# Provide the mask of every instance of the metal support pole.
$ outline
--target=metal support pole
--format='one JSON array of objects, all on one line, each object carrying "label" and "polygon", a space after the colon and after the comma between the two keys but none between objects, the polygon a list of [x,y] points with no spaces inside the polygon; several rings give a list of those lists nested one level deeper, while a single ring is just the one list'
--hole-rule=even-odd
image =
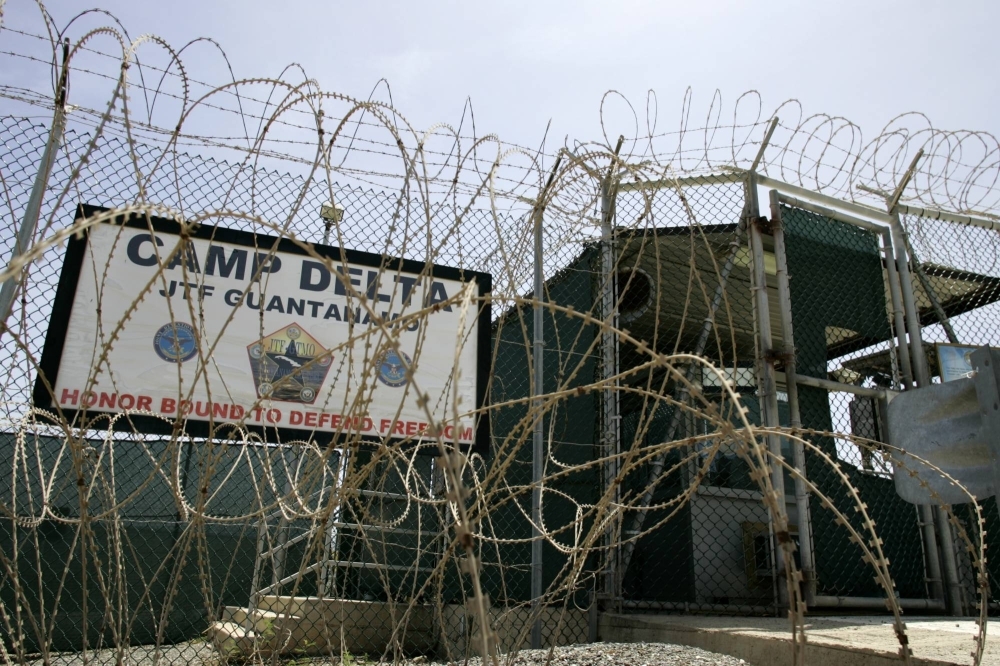
[{"label": "metal support pole", "polygon": [[890,229],[884,229],[882,234],[887,280],[889,284],[890,300],[897,342],[897,351],[903,383],[906,389],[912,387],[914,378],[906,341],[906,331],[900,286],[896,265],[891,233]]},{"label": "metal support pole", "polygon": [[[613,154],[613,160],[609,174],[601,182],[601,304],[600,317],[608,325],[602,333],[601,344],[602,359],[601,378],[606,382],[617,376],[619,349],[617,331],[619,322],[616,304],[617,295],[615,235],[614,229],[615,201],[617,196],[616,173],[617,159],[625,137],[620,136]],[[602,449],[606,462],[604,466],[604,489],[611,492],[613,506],[620,505],[620,489],[617,482],[619,467],[618,455],[620,438],[619,397],[617,379],[612,386],[606,386],[602,393]],[[613,602],[621,597],[620,542],[615,523],[609,520],[604,535],[606,553],[604,565],[603,596]]]},{"label": "metal support pole", "polygon": [[[784,349],[784,362],[791,428],[795,430],[802,427],[798,395],[798,385],[796,381],[796,352],[794,344],[793,323],[786,250],[778,192],[770,190],[770,202],[777,271],[777,288]],[[816,588],[816,580],[812,542],[812,530],[808,491],[806,485],[806,465],[804,445],[795,439],[792,444],[794,466],[799,476],[794,479],[796,505],[798,516],[798,529],[800,558],[805,590],[806,603],[811,607],[814,603]]]},{"label": "metal support pole", "polygon": [[[617,309],[615,305],[616,287],[614,237],[612,218],[611,183],[606,178],[601,185],[602,202],[601,311],[601,319],[609,324],[602,334],[602,378],[605,382],[618,374],[618,346],[615,331],[618,327]],[[616,455],[619,430],[619,409],[618,394],[614,387],[606,387],[602,394],[602,425],[603,453],[607,462],[604,466],[604,487],[606,492],[610,489],[617,499],[618,493],[616,482],[618,468]],[[612,600],[619,596],[617,583],[620,540],[616,536],[615,526],[609,521],[605,534],[606,556],[604,587],[605,596]]]},{"label": "metal support pole", "polygon": [[[954,615],[962,615],[961,593],[955,558],[953,538],[947,518],[947,513],[941,506],[934,509],[929,505],[921,505],[920,514],[924,529],[925,546],[933,589],[937,592],[942,583],[939,577],[935,587],[933,571],[935,567],[944,574],[944,585],[949,611]],[[911,359],[916,381],[918,387],[929,386],[931,382],[926,356],[923,350],[920,322],[914,295],[903,231],[897,214],[893,211],[891,233],[897,255],[897,271],[899,276],[906,322],[909,334]],[[932,538],[935,521],[940,541],[940,561],[936,541]]]},{"label": "metal support pole", "polygon": [[543,254],[543,233],[541,215],[536,215],[534,227],[534,295],[535,299],[533,325],[534,396],[532,406],[535,416],[533,439],[532,472],[532,499],[531,503],[532,521],[531,594],[534,619],[531,634],[531,649],[541,649],[541,630],[540,603],[543,591],[543,573],[542,569],[543,545],[540,528],[541,520],[541,484],[543,473],[544,441],[544,419],[542,413],[542,396],[544,392],[543,360],[544,352],[543,309],[542,305],[544,282],[542,266]]},{"label": "metal support pole", "polygon": [[[900,221],[897,207],[903,192],[915,173],[918,164],[924,153],[921,148],[915,156],[894,192],[887,202],[887,208],[890,218],[891,235],[897,254],[897,266],[901,289],[906,322],[909,334],[912,366],[918,387],[929,386],[931,382],[923,347],[919,315],[914,296],[908,258],[908,244],[905,232]],[[962,615],[961,593],[956,564],[953,538],[947,518],[947,513],[941,506],[932,511],[931,505],[921,505],[920,514],[924,529],[924,537],[932,583],[936,592],[946,592],[949,611],[954,615]],[[935,514],[940,541],[945,590],[941,590],[940,577],[934,586],[933,569],[936,564],[940,572],[940,562],[936,562],[938,553],[933,537],[933,529]]]},{"label": "metal support pole", "polygon": [[[65,128],[65,114],[68,67],[68,55],[69,43],[67,39],[63,45],[63,63],[56,93],[56,101],[52,125],[21,223],[11,257],[11,262],[27,250],[37,227],[44,195]],[[0,288],[0,329],[4,328],[12,310],[14,300],[21,282],[21,275],[11,275]]]},{"label": "metal support pole", "polygon": [[[758,224],[759,216],[759,206],[755,173],[750,173],[747,184],[747,197],[750,219],[748,226],[752,263],[754,301],[758,339],[758,357],[760,361],[758,373],[758,397],[761,407],[763,424],[770,428],[780,427],[775,376],[775,360],[764,259],[763,236]],[[777,508],[780,517],[786,513],[783,469],[780,463],[782,459],[781,440],[777,435],[768,434],[766,438],[771,461],[770,465],[772,486],[777,496]],[[775,540],[774,554],[776,571],[781,572],[785,569],[784,553]],[[777,585],[780,605],[788,607],[787,586]]]},{"label": "metal support pole", "polygon": [[544,345],[543,317],[544,287],[543,258],[543,216],[547,195],[563,157],[559,155],[545,186],[535,204],[532,217],[534,238],[534,297],[533,320],[533,395],[531,403],[535,419],[533,435],[531,516],[532,524],[531,567],[531,601],[532,612],[531,645],[533,650],[542,648],[541,623],[541,602],[543,594],[543,536],[541,532],[541,503],[544,454],[544,418],[543,409],[544,379],[543,367]]}]

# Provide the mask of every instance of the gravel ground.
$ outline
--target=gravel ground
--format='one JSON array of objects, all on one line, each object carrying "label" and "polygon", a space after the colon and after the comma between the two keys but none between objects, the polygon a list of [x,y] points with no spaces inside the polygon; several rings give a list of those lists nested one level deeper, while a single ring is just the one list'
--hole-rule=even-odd
[{"label": "gravel ground", "polygon": [[[730,656],[710,652],[697,648],[669,644],[647,643],[595,643],[556,648],[551,662],[546,662],[550,650],[527,650],[519,652],[512,661],[508,658],[501,658],[501,666],[542,666],[547,663],[557,666],[745,666],[747,662]],[[469,666],[480,666],[480,658],[469,660]],[[448,662],[428,662],[428,666],[439,664],[443,665]]]},{"label": "gravel ground", "polygon": [[[667,644],[645,643],[595,643],[556,648],[551,662],[547,662],[549,650],[527,650],[519,652],[513,659],[506,655],[500,659],[501,666],[542,666],[548,663],[554,666],[745,666],[748,662],[729,656],[708,652],[697,648]],[[160,651],[158,664],[190,664],[200,666],[221,666],[225,663],[211,647],[203,642],[164,646]],[[137,646],[127,653],[124,663],[137,666],[155,663],[153,649]],[[280,664],[302,666],[339,666],[339,659],[331,660],[327,658],[305,659],[288,658],[280,660]],[[96,665],[115,664],[117,655],[112,649],[89,653],[88,663]],[[405,661],[403,666],[464,666],[466,662],[447,662],[418,658]],[[65,653],[53,657],[52,666],[68,666],[82,663],[82,655],[78,653]],[[376,662],[356,658],[351,666],[375,666]],[[475,658],[468,661],[468,666],[481,666],[481,659]],[[270,659],[264,659],[262,664],[271,664]],[[28,664],[42,664],[40,660]],[[233,666],[241,662],[228,662]],[[242,662],[246,666],[254,662]]]}]

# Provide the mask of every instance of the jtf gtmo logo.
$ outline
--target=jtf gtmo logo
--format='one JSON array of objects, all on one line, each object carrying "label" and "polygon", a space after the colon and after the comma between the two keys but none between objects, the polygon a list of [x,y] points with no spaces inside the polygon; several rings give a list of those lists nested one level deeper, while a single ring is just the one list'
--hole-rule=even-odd
[{"label": "jtf gtmo logo", "polygon": [[274,400],[313,404],[327,375],[333,358],[331,353],[297,324],[291,324],[248,346],[248,353],[257,395]]}]

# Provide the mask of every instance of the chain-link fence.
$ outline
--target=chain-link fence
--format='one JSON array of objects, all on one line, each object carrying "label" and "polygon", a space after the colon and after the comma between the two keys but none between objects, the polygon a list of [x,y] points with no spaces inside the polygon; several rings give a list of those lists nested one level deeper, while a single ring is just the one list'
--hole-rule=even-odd
[{"label": "chain-link fence", "polygon": [[[954,379],[954,370],[949,370],[948,355],[964,359],[972,347],[1000,346],[1000,254],[995,226],[989,221],[905,207],[901,219],[906,235],[907,249],[912,262],[916,306],[920,314],[926,362],[935,383]],[[974,607],[978,582],[968,553],[956,543],[955,554],[961,585],[962,603],[967,607]],[[980,502],[980,509],[985,519],[987,550],[997,546],[996,532],[1000,525],[996,502],[990,498]],[[976,518],[970,506],[958,506],[956,511],[962,526],[969,533],[977,533]],[[997,562],[987,557],[991,598],[997,594]],[[961,363],[960,371],[972,371]]]},{"label": "chain-link fence", "polygon": [[[32,245],[47,248],[27,265],[4,335],[3,435],[0,439],[0,601],[3,650],[14,661],[50,660],[57,652],[88,653],[108,661],[145,658],[194,663],[216,659],[434,655],[456,660],[480,651],[515,650],[531,644],[536,625],[543,644],[593,641],[598,611],[694,611],[776,614],[790,604],[784,557],[806,573],[801,593],[813,607],[883,608],[890,597],[907,607],[941,611],[949,585],[961,585],[967,611],[976,597],[974,563],[926,510],[904,502],[893,488],[894,459],[884,451],[886,400],[913,381],[900,322],[893,251],[910,258],[924,342],[995,346],[995,302],[1000,299],[995,230],[912,214],[902,217],[909,246],[894,247],[886,215],[834,213],[780,193],[770,220],[760,215],[755,177],[743,172],[650,182],[623,182],[622,173],[570,166],[554,173],[555,195],[541,191],[522,214],[499,214],[494,206],[453,205],[404,186],[396,194],[184,154],[160,146],[68,131],[49,179]],[[136,204],[218,227],[283,238],[314,252],[313,244],[371,253],[381,272],[389,256],[492,276],[492,292],[463,303],[474,309],[489,306],[485,404],[475,415],[488,425],[487,447],[452,449],[422,426],[402,442],[341,430],[334,437],[226,430],[191,437],[180,417],[164,435],[140,434],[126,422],[76,422],[32,409],[32,394],[51,323],[63,316],[57,297],[66,249],[50,240],[79,224],[78,205],[125,209]],[[22,119],[0,119],[5,194],[15,222],[22,218],[49,134]],[[875,523],[892,590],[873,580],[864,548],[849,531],[864,532]],[[0,232],[4,257],[16,256],[16,222]],[[281,348],[288,374],[301,377],[302,358]],[[153,261],[161,272],[186,265],[183,253]],[[974,513],[964,506],[956,511],[972,535]],[[533,227],[542,230],[541,255],[531,251]],[[104,394],[99,379],[89,392],[100,407]],[[377,278],[363,288],[377,302]],[[955,570],[948,570],[945,548],[954,550]],[[361,333],[347,347],[368,349]],[[988,521],[998,520],[993,503],[986,503]]]},{"label": "chain-link fence", "polygon": [[[4,414],[10,433],[4,440],[3,503],[10,510],[3,525],[5,649],[20,658],[61,652],[134,650],[133,655],[194,662],[215,650],[224,656],[336,654],[441,654],[455,658],[475,651],[480,632],[448,527],[453,519],[442,499],[448,490],[434,447],[418,446],[390,453],[349,436],[333,450],[315,442],[274,443],[155,437],[94,426],[69,439],[28,411],[62,267],[63,250],[55,246],[27,270],[3,340],[5,359]],[[73,223],[78,204],[114,207],[136,200],[139,180],[145,199],[176,207],[193,217],[204,211],[233,210],[274,222],[298,239],[494,274],[491,403],[515,402],[530,392],[528,348],[522,342],[524,308],[509,306],[530,275],[532,256],[524,254],[525,221],[473,209],[458,223],[403,197],[184,155],[163,162],[162,148],[107,138],[95,146],[90,135],[69,132],[56,159],[40,215],[54,225],[36,230],[36,242]],[[525,645],[530,627],[530,449],[524,446],[525,405],[514,405],[493,414],[491,459],[466,469],[470,478],[501,475],[504,484],[476,500],[491,510],[479,518],[484,539],[479,554],[492,620],[505,650]],[[551,588],[543,641],[564,643],[585,641],[590,633],[590,559],[581,564],[565,553],[580,548],[577,503],[594,502],[599,487],[586,464],[593,458],[593,395],[549,409],[549,452],[556,466],[584,468],[548,484],[544,517],[554,542],[545,549],[545,588]],[[24,120],[5,118],[1,130],[7,194],[16,213],[24,210],[47,139],[47,130]],[[549,321],[547,390],[594,382],[593,327]],[[585,312],[592,306],[585,243],[554,227],[545,270],[565,274],[547,283],[548,298]],[[243,218],[222,216],[218,224],[257,233],[273,232]],[[322,203],[334,200],[344,213],[333,225],[318,214]],[[14,255],[16,225],[8,225],[2,243],[7,256]],[[568,566],[581,582],[564,588]],[[89,489],[80,498],[78,479]]]}]

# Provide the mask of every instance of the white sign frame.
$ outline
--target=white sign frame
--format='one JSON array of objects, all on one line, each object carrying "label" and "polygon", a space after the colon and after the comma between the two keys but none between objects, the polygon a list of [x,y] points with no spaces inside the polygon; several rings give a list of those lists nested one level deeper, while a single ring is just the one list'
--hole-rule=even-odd
[{"label": "white sign frame", "polygon": [[[220,436],[219,425],[235,424],[270,441],[302,440],[337,441],[349,437],[378,441],[401,439],[415,441],[439,434],[462,445],[488,451],[489,427],[485,406],[491,354],[490,274],[327,246],[311,245],[312,252],[293,240],[208,225],[183,230],[176,220],[132,214],[92,226],[69,241],[33,393],[34,406],[58,412],[76,427],[95,427],[111,415],[129,413],[116,421],[116,428],[161,435],[175,432],[178,419],[189,436]],[[461,295],[468,282],[475,282],[474,308],[462,311]],[[108,209],[80,204],[76,219],[103,213]],[[100,359],[112,330],[129,314],[104,359]]]}]

